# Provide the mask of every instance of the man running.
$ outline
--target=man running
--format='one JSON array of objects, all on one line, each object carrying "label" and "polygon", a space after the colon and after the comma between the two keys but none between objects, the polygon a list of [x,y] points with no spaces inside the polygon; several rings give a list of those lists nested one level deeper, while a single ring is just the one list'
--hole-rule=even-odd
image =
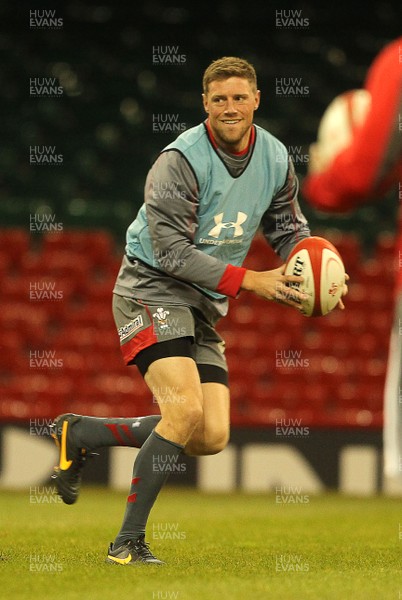
[{"label": "man running", "polygon": [[260,225],[268,242],[284,261],[296,243],[311,233],[297,201],[298,181],[285,146],[267,131],[252,122],[260,101],[255,70],[247,61],[236,57],[225,57],[211,62],[203,77],[203,105],[208,117],[204,122],[188,130],[162,150],[149,172],[145,186],[145,201],[127,232],[126,251],[114,290],[113,310],[125,364],[137,366],[160,407],[161,417],[106,419],[68,414],[59,416],[54,423],[54,437],[60,448],[60,464],[55,469],[54,478],[59,493],[66,503],[73,504],[78,496],[85,456],[98,447],[123,445],[141,447],[135,462],[125,515],[120,531],[108,551],[106,562],[123,565],[141,562],[160,564],[145,542],[145,529],[149,513],[168,475],[164,465],[175,463],[182,452],[191,455],[217,454],[226,446],[229,436],[229,387],[223,341],[215,329],[216,322],[228,312],[228,297],[236,298],[241,290],[248,290],[264,298],[298,308],[303,294],[288,287],[290,282],[301,282],[303,278],[283,275],[284,267],[260,272],[245,269],[241,266]]}]

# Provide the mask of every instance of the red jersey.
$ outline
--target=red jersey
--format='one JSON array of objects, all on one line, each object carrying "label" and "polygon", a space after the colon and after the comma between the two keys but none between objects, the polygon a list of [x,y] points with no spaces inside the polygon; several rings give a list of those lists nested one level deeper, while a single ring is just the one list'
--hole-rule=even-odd
[{"label": "red jersey", "polygon": [[[357,130],[350,146],[338,154],[329,167],[323,172],[306,176],[303,187],[303,194],[310,204],[321,210],[334,212],[349,211],[368,200],[380,197],[399,182],[402,184],[402,36],[385,47],[378,55],[369,69],[364,87],[371,93],[371,106],[363,126]],[[400,261],[402,259],[402,214],[400,220],[398,248]],[[402,289],[402,269],[399,269],[399,288]]]}]

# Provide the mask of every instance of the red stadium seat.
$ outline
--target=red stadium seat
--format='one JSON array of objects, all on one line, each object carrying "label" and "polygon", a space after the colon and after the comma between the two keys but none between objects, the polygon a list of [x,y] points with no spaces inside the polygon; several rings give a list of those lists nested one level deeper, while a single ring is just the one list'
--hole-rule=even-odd
[{"label": "red stadium seat", "polygon": [[115,327],[111,306],[104,302],[97,303],[93,302],[91,303],[87,301],[84,305],[73,307],[68,314],[67,323],[71,325],[90,326],[110,329]]},{"label": "red stadium seat", "polygon": [[92,277],[87,279],[86,284],[82,289],[88,301],[94,301],[98,302],[102,301],[109,304],[111,311],[112,309],[112,294],[116,278],[109,274],[96,277]]},{"label": "red stadium seat", "polygon": [[31,306],[37,306],[40,308],[44,308],[48,317],[62,319],[67,308],[76,291],[75,281],[70,278],[53,277],[48,275],[43,274],[38,277],[22,273],[15,276],[5,278],[2,285],[3,299],[11,304],[18,303],[25,303]]},{"label": "red stadium seat", "polygon": [[15,329],[21,331],[25,340],[29,340],[33,343],[40,343],[45,337],[48,318],[45,307],[24,302],[9,304],[3,301],[0,305],[0,326],[2,330]]},{"label": "red stadium seat", "polygon": [[26,228],[10,228],[6,229],[2,229],[0,237],[0,252],[6,252],[13,264],[13,269],[17,268],[18,269],[22,259],[29,249],[30,245],[30,236]]},{"label": "red stadium seat", "polygon": [[62,332],[55,341],[55,346],[58,348],[63,348],[80,351],[82,349],[91,350],[95,345],[95,337],[96,327],[92,324],[82,322],[76,323],[71,317],[71,313],[69,314],[70,322],[64,325]]},{"label": "red stadium seat", "polygon": [[0,277],[3,282],[8,275],[15,272],[15,264],[12,259],[12,258],[8,253],[6,249],[0,247]]},{"label": "red stadium seat", "polygon": [[364,261],[360,266],[359,271],[357,276],[360,283],[364,284],[365,286],[376,285],[393,285],[395,277],[394,262],[393,260],[387,263],[387,261],[377,256],[375,256]]},{"label": "red stadium seat", "polygon": [[378,338],[383,340],[388,347],[390,333],[393,319],[393,311],[386,309],[379,309],[374,313],[371,325],[371,330],[375,332]]},{"label": "red stadium seat", "polygon": [[66,230],[62,232],[45,233],[43,237],[43,256],[46,257],[59,253],[73,253],[81,256],[82,259],[97,267],[104,267],[109,264],[112,255],[114,250],[114,243],[112,235],[108,231]]},{"label": "red stadium seat", "polygon": [[73,278],[80,281],[87,275],[88,275],[93,264],[87,255],[82,255],[79,251],[71,250],[54,250],[56,251],[40,254],[40,260],[42,263],[42,270],[44,266],[47,273],[50,274]]},{"label": "red stadium seat", "polygon": [[393,259],[397,251],[397,237],[395,232],[383,231],[378,234],[375,245],[374,254],[380,261],[384,259]]},{"label": "red stadium seat", "polygon": [[[32,416],[51,418],[63,411],[92,414],[130,416],[160,412],[137,368],[124,366],[111,307],[112,291],[121,260],[113,251],[112,237],[105,233],[77,231],[47,234],[33,239],[23,231],[15,234],[9,231],[5,238],[0,236],[0,274],[4,274],[0,310],[1,343],[0,380],[5,392],[0,402],[0,418],[26,419]],[[354,236],[335,234],[333,241],[353,272],[345,311],[336,310],[325,317],[310,319],[291,309],[244,292],[236,300],[230,300],[229,316],[219,323],[218,329],[225,340],[230,382],[232,420],[234,424],[275,426],[277,418],[302,419],[304,425],[362,427],[379,427],[382,422],[383,391],[392,318],[391,267],[383,277],[384,263],[392,259],[392,240],[385,238],[378,242],[374,258],[362,261],[359,240]],[[264,239],[260,236],[252,245],[249,264],[262,269],[274,267],[275,261],[281,262],[269,249]],[[47,351],[54,353],[61,363],[60,369],[38,368],[30,365],[30,353]],[[36,299],[30,296],[31,290],[39,289],[43,282],[51,285],[48,289],[62,292],[62,299]]]}]

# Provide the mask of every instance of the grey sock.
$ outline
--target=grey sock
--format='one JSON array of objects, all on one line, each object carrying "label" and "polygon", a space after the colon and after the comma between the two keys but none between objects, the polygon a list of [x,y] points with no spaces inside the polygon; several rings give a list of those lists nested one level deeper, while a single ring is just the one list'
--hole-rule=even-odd
[{"label": "grey sock", "polygon": [[160,420],[160,415],[153,415],[149,416],[132,418],[102,418],[82,416],[80,420],[73,425],[73,432],[78,445],[91,449],[109,446],[127,446],[140,448]]},{"label": "grey sock", "polygon": [[142,447],[135,460],[130,491],[127,501],[126,509],[121,529],[114,542],[114,548],[117,548],[130,539],[135,540],[142,534],[144,534],[147,520],[152,507],[160,491],[171,472],[178,467],[177,462],[179,456],[184,447],[174,443],[164,438],[157,433],[153,431]]}]

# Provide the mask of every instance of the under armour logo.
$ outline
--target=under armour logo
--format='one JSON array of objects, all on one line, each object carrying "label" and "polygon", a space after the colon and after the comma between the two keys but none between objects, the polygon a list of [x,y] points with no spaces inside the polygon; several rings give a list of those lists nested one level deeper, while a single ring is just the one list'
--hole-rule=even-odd
[{"label": "under armour logo", "polygon": [[236,222],[223,222],[223,213],[214,216],[215,225],[208,233],[209,236],[216,238],[218,238],[220,234],[222,229],[234,228],[234,237],[238,237],[243,235],[243,229],[241,225],[247,220],[247,215],[242,212],[238,212]]}]

